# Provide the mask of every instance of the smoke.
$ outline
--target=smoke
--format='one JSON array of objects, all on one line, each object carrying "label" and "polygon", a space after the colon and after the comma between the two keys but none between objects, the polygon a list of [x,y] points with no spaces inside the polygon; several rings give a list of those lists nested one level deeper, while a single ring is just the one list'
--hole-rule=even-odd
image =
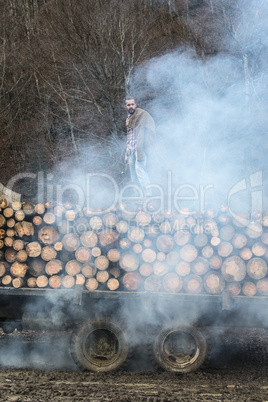
[{"label": "smoke", "polygon": [[[236,15],[241,19],[235,21],[235,28],[227,27],[228,35],[223,39],[224,45],[229,51],[201,60],[190,50],[180,49],[148,61],[138,67],[133,77],[131,91],[137,98],[142,108],[147,98],[153,99],[144,107],[155,117],[157,128],[157,142],[153,151],[154,159],[152,170],[153,182],[165,186],[168,171],[171,172],[174,187],[185,186],[180,195],[193,196],[193,189],[198,190],[200,186],[211,186],[206,195],[207,205],[217,206],[228,202],[228,196],[233,187],[244,178],[247,182],[247,188],[235,195],[232,200],[240,210],[249,210],[251,201],[249,180],[251,175],[261,171],[265,180],[265,171],[267,166],[265,132],[267,121],[265,110],[267,106],[267,99],[264,94],[268,81],[265,59],[267,52],[267,27],[265,23],[268,8],[267,3],[260,1],[253,1],[246,5],[242,2],[237,5]],[[198,202],[194,201],[193,207],[198,208]],[[267,193],[262,196],[267,199]]]}]

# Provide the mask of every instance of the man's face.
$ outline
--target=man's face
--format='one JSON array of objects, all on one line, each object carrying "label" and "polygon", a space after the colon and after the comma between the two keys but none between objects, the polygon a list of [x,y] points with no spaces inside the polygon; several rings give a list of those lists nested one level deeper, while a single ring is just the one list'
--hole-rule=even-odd
[{"label": "man's face", "polygon": [[135,110],[136,110],[137,106],[134,99],[127,99],[125,103],[125,107],[127,110],[129,114],[134,114]]}]

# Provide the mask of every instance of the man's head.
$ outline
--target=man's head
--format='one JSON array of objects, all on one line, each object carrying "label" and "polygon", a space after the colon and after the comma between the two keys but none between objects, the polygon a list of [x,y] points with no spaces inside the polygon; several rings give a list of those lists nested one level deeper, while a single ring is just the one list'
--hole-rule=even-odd
[{"label": "man's head", "polygon": [[136,110],[137,106],[135,102],[135,100],[136,99],[128,97],[130,98],[126,98],[125,103],[125,107],[127,110],[129,114],[134,114],[135,110]]}]

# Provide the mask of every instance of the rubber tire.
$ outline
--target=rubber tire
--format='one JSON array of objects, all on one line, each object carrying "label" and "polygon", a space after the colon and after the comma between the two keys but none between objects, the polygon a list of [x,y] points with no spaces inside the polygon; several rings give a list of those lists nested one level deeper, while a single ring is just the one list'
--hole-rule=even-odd
[{"label": "rubber tire", "polygon": [[[102,319],[86,322],[84,323],[73,332],[71,339],[71,354],[74,361],[80,370],[87,370],[95,372],[108,372],[116,370],[125,362],[128,356],[129,347],[125,333],[121,327],[110,320]],[[111,359],[96,361],[87,351],[86,342],[89,336],[96,330],[106,330],[112,333],[116,337],[118,346],[117,351]]]},{"label": "rubber tire", "polygon": [[[157,364],[165,370],[170,372],[177,373],[188,373],[192,372],[196,370],[202,365],[205,360],[207,353],[207,343],[205,338],[199,329],[190,326],[184,326],[179,324],[175,322],[171,322],[167,326],[160,330],[155,339],[153,346],[153,355],[155,360]],[[164,343],[167,339],[173,332],[183,332],[190,335],[194,341],[195,345],[195,353],[189,362],[180,363],[173,360],[169,359],[165,351],[164,347]]]}]

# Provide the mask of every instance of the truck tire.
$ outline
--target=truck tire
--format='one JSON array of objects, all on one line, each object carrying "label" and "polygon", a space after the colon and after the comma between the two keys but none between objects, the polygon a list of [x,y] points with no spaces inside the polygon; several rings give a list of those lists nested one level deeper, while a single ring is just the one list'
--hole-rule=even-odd
[{"label": "truck tire", "polygon": [[207,351],[207,343],[205,338],[202,333],[198,329],[191,326],[181,325],[176,322],[170,323],[159,332],[156,337],[153,346],[153,355],[156,362],[159,366],[168,371],[176,373],[188,373],[197,370],[203,363],[206,357]]},{"label": "truck tire", "polygon": [[103,319],[99,320],[95,320],[84,323],[74,331],[71,340],[71,352],[73,359],[78,367],[82,370],[87,370],[95,372],[109,372],[117,369],[127,360],[129,348],[126,336],[121,327],[109,320]]}]

